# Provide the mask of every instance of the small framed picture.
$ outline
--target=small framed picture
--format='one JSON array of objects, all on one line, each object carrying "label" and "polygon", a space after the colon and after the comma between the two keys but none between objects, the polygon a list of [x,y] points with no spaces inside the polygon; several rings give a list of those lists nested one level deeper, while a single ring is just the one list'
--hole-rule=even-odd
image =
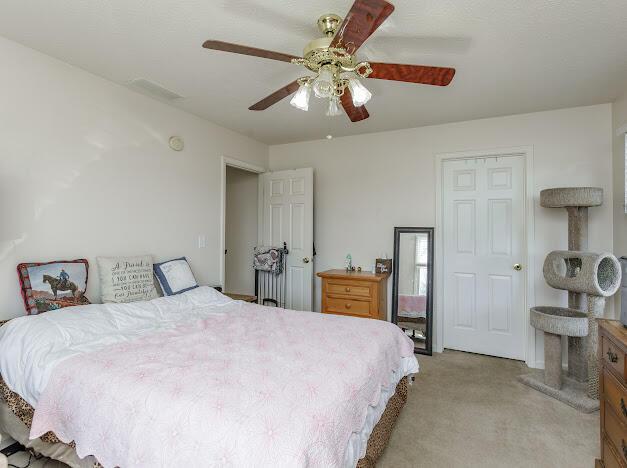
[{"label": "small framed picture", "polygon": [[377,274],[381,274],[390,275],[392,271],[392,259],[376,259],[375,268],[376,275]]}]

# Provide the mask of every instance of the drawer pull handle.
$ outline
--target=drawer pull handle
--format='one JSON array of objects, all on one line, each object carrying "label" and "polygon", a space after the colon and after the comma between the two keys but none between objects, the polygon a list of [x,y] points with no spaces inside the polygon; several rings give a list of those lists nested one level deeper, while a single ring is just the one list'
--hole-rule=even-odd
[{"label": "drawer pull handle", "polygon": [[627,446],[624,439],[621,439],[621,446],[623,453],[623,455],[626,459],[627,457]]},{"label": "drawer pull handle", "polygon": [[612,363],[616,363],[618,360],[618,355],[615,353],[610,349],[608,349],[607,354],[608,360]]},{"label": "drawer pull handle", "polygon": [[350,287],[346,287],[345,290],[346,292],[350,292],[351,290],[351,288]]},{"label": "drawer pull handle", "polygon": [[346,309],[349,309],[353,306],[349,303],[346,303],[345,306]]},{"label": "drawer pull handle", "polygon": [[624,417],[627,417],[627,408],[625,404],[624,398],[621,397],[620,404],[621,410]]}]

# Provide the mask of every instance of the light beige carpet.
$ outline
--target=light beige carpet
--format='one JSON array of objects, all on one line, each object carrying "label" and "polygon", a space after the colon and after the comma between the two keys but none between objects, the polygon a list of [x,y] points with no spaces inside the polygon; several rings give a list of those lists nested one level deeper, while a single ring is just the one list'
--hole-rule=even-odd
[{"label": "light beige carpet", "polygon": [[[529,371],[523,363],[508,360],[450,351],[432,357],[419,356],[421,371],[410,391],[408,401],[401,414],[388,446],[378,466],[384,468],[422,467],[429,468],[533,468],[592,468],[599,451],[599,413],[583,414],[570,407],[528,387],[517,381],[516,376]],[[43,460],[32,463],[31,468],[60,468],[66,465]],[[22,453],[11,457],[11,462],[21,467],[27,458]]]},{"label": "light beige carpet", "polygon": [[401,414],[388,446],[378,466],[382,468],[416,467],[435,468],[497,468],[532,467],[561,468],[594,468],[594,458],[599,457],[599,413],[584,414],[517,381],[516,376],[529,370],[522,362],[451,351],[432,356],[418,356],[421,371],[409,393],[407,404]]}]

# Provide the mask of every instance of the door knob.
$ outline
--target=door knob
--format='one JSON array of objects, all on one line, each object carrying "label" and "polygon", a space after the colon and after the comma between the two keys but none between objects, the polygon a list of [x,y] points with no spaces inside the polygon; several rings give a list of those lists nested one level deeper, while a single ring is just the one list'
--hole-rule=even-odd
[{"label": "door knob", "polygon": [[308,257],[304,257],[302,261],[306,264],[309,263],[310,259]]},{"label": "door knob", "polygon": [[522,265],[518,263],[516,263],[515,265],[514,263],[513,269],[517,271],[521,271],[522,269]]}]

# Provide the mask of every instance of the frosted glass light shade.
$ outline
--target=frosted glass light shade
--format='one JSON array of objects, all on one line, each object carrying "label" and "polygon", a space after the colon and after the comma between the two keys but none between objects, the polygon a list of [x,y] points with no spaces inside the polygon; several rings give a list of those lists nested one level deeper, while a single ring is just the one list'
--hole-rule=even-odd
[{"label": "frosted glass light shade", "polygon": [[314,92],[317,98],[328,98],[332,96],[333,92],[333,74],[331,69],[327,66],[321,68],[318,77],[314,80],[313,87]]},{"label": "frosted glass light shade", "polygon": [[371,99],[372,95],[368,89],[356,78],[350,78],[348,86],[352,96],[353,103],[355,107],[359,107],[364,105]]},{"label": "frosted glass light shade", "polygon": [[309,106],[309,102],[311,94],[311,88],[309,84],[302,84],[299,88],[295,95],[292,98],[290,102],[291,105],[296,108],[304,111],[308,111]]},{"label": "frosted glass light shade", "polygon": [[342,114],[338,101],[338,99],[334,97],[329,100],[329,106],[326,115],[329,116],[338,116]]}]

